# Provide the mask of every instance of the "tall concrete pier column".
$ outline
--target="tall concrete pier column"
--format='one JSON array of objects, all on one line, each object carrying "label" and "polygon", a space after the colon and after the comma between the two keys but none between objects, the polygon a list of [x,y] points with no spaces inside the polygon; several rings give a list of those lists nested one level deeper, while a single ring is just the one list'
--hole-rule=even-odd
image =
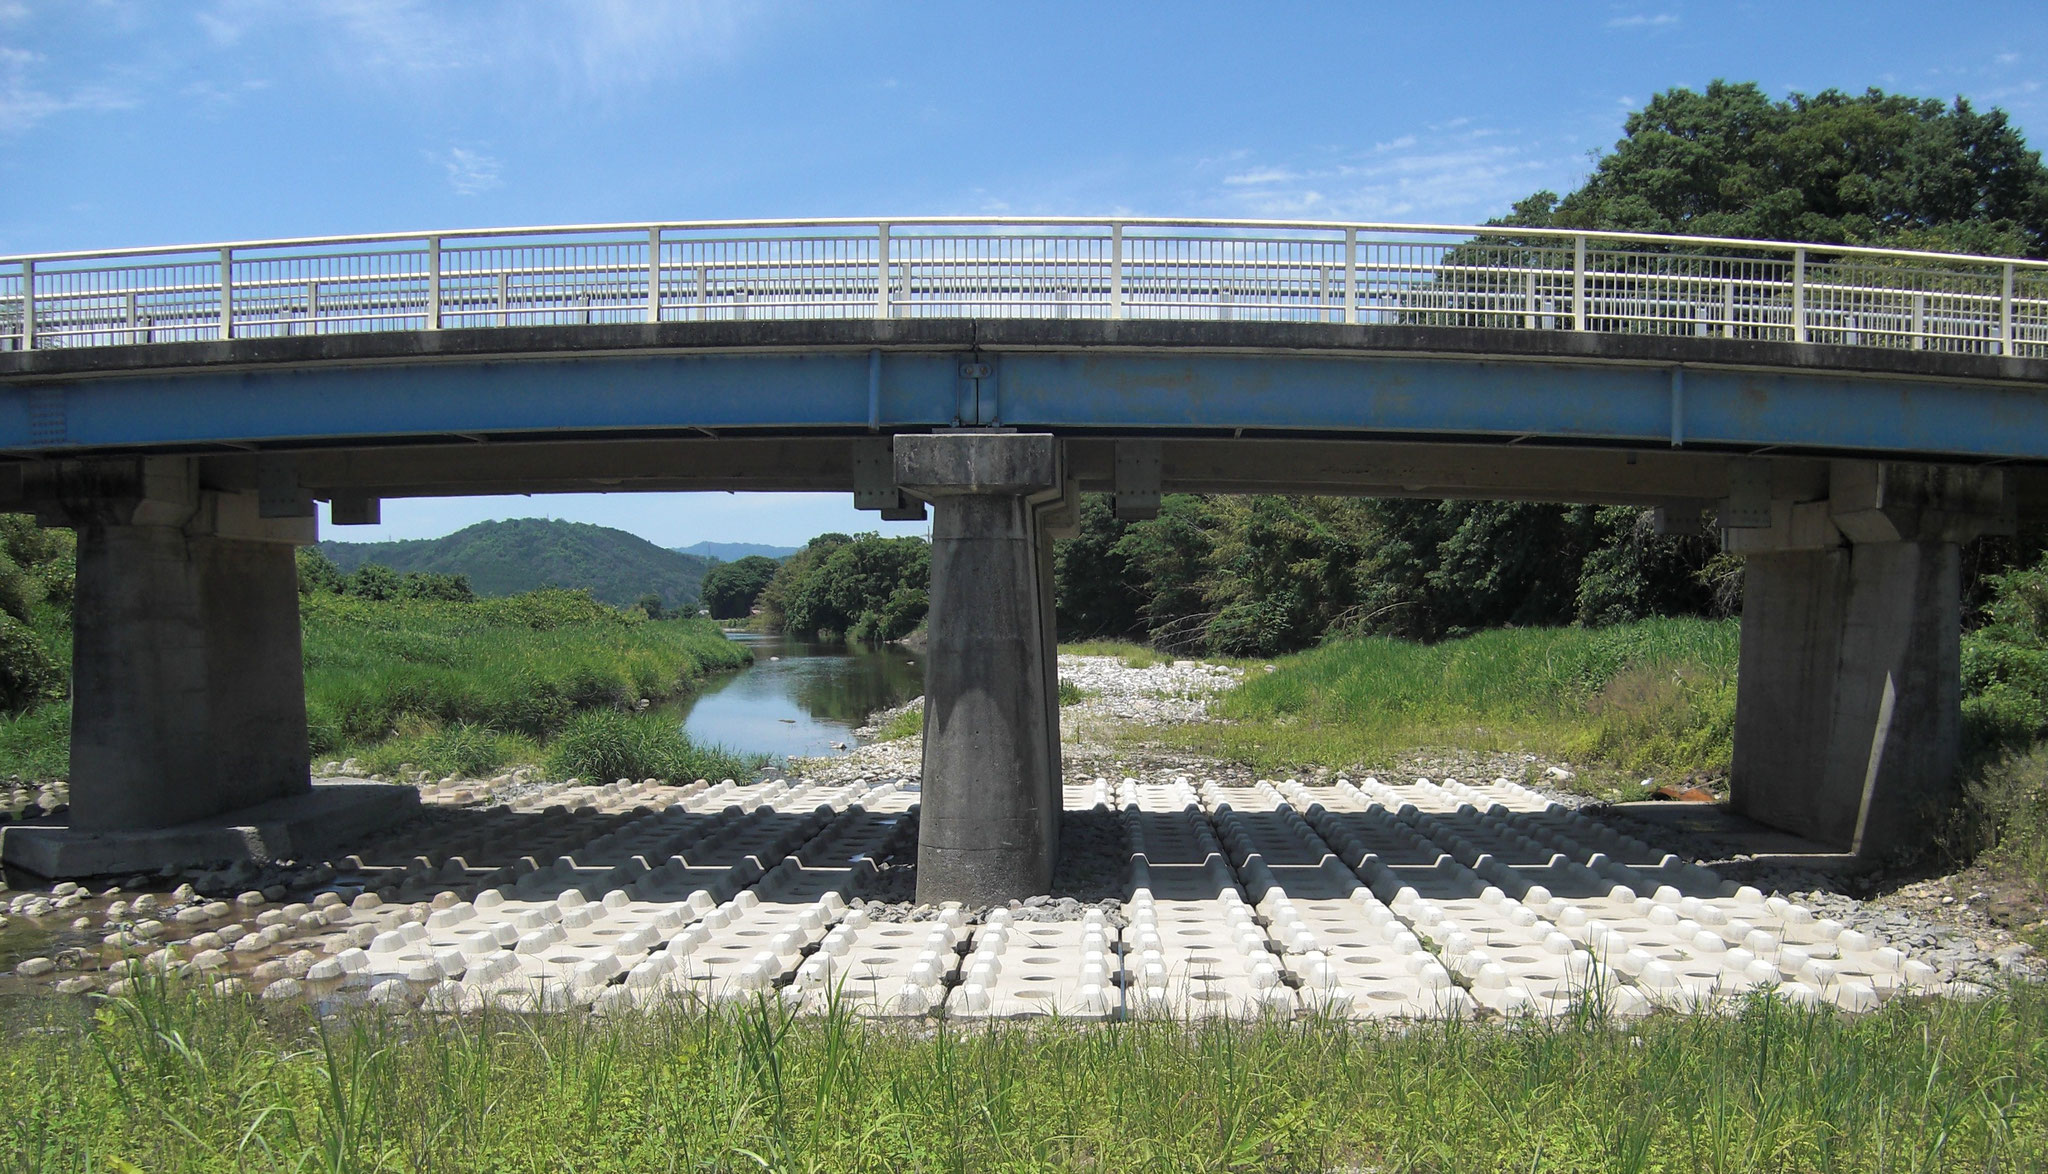
[{"label": "tall concrete pier column", "polygon": [[1062,474],[1059,444],[1052,435],[963,430],[933,435],[905,435],[895,438],[895,476],[904,491],[934,505],[917,898],[922,902],[996,903],[1048,891],[1059,841],[1059,743],[1049,546],[1040,512],[1059,503]]},{"label": "tall concrete pier column", "polygon": [[261,518],[256,495],[200,491],[187,461],[153,459],[132,492],[71,501],[65,512],[79,535],[74,624],[71,808],[74,831],[122,831],[169,827],[311,790],[294,547],[314,540],[313,518]]},{"label": "tall concrete pier column", "polygon": [[1770,502],[1770,525],[1724,530],[1725,548],[1747,556],[1730,806],[1752,818],[1858,854],[1879,856],[1918,844],[1953,797],[1960,740],[1959,543],[2010,523],[1998,471],[1841,460],[1832,467],[1827,500]]},{"label": "tall concrete pier column", "polygon": [[310,503],[291,495],[224,492],[202,486],[190,458],[149,458],[122,461],[48,462],[24,470],[23,493],[43,522],[77,530],[69,826],[7,828],[0,837],[0,855],[9,864],[50,877],[144,871],[216,861],[298,856],[337,845],[417,809],[415,790],[374,783],[310,783],[295,548],[315,538]]}]

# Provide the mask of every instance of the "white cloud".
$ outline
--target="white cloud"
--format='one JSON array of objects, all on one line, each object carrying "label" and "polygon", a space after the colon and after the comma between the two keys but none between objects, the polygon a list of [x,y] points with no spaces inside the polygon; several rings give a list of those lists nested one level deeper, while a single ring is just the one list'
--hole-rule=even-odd
[{"label": "white cloud", "polygon": [[1665,28],[1679,24],[1680,18],[1676,13],[1664,12],[1653,14],[1639,13],[1612,18],[1606,22],[1606,28],[1621,30],[1653,30]]},{"label": "white cloud", "polygon": [[0,0],[0,22],[7,22],[23,20],[29,16],[28,5],[20,0]]},{"label": "white cloud", "polygon": [[53,116],[73,110],[104,111],[132,108],[136,103],[133,97],[121,89],[100,83],[90,83],[61,88],[46,87],[40,76],[45,58],[32,51],[0,45],[0,135],[20,133]]},{"label": "white cloud", "polygon": [[[1242,162],[1213,181],[1218,186],[1200,201],[1229,214],[1294,219],[1423,220],[1434,222],[1481,219],[1502,213],[1510,203],[1538,188],[1559,183],[1578,163],[1576,156],[1564,157],[1504,139],[1487,128],[1469,128],[1457,133],[1401,136],[1354,152],[1332,152],[1317,160],[1246,166]],[[1219,170],[1212,166],[1198,165],[1198,170]]]},{"label": "white cloud", "polygon": [[1282,168],[1262,168],[1247,172],[1225,176],[1222,182],[1227,185],[1236,186],[1263,186],[1291,182],[1300,178],[1296,172]]},{"label": "white cloud", "polygon": [[473,196],[501,186],[501,162],[496,158],[482,152],[462,147],[451,147],[434,158],[443,167],[449,185],[458,195]]},{"label": "white cloud", "polygon": [[631,90],[735,53],[778,5],[770,3],[720,3],[715,0],[675,0],[663,4],[632,0],[506,0],[486,5],[440,5],[418,0],[217,0],[195,17],[211,39],[224,46],[240,43],[261,31],[290,30],[326,41],[334,67],[351,74],[429,82],[455,74],[492,73],[521,88],[600,95]]}]

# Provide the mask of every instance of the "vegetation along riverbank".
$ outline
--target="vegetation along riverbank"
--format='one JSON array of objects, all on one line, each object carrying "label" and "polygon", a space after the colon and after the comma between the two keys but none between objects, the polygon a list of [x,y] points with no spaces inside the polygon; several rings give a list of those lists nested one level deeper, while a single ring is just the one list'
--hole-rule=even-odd
[{"label": "vegetation along riverbank", "polygon": [[[745,648],[725,639],[714,622],[696,617],[652,619],[642,610],[612,608],[579,591],[546,589],[500,598],[476,598],[461,576],[420,572],[401,574],[371,563],[346,576],[314,551],[301,556],[301,598],[310,752],[317,759],[353,759],[362,774],[394,775],[404,766],[436,775],[481,775],[514,764],[536,764],[557,777],[718,777],[745,773],[752,764],[723,750],[692,745],[671,720],[645,711],[656,703],[687,694],[708,674],[741,668],[752,659]],[[11,566],[0,601],[21,600],[0,622],[14,714],[0,724],[0,775],[33,780],[61,778],[67,770],[70,627],[70,533],[17,526],[0,516],[0,538]]]}]

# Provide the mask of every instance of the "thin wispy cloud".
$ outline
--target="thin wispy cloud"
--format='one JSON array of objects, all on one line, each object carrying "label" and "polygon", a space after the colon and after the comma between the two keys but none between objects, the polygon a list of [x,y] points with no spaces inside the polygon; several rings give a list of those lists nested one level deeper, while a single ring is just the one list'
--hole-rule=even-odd
[{"label": "thin wispy cloud", "polygon": [[668,80],[697,66],[731,57],[779,7],[768,3],[719,3],[706,0],[648,3],[637,0],[514,0],[482,6],[439,5],[417,0],[217,0],[195,17],[209,39],[222,46],[238,46],[266,33],[302,29],[329,46],[330,63],[354,76],[427,85],[489,73],[517,82],[517,88],[602,96]]},{"label": "thin wispy cloud", "polygon": [[458,195],[472,196],[501,187],[501,162],[496,158],[482,152],[462,147],[450,147],[435,158],[444,170],[449,187]]},{"label": "thin wispy cloud", "polygon": [[1606,22],[1606,28],[1617,30],[1658,30],[1677,25],[1681,18],[1674,12],[1653,13],[1638,13],[1614,17]]},{"label": "thin wispy cloud", "polygon": [[1432,135],[1426,141],[1407,134],[1349,153],[1335,153],[1316,161],[1237,166],[1214,181],[1218,186],[1201,202],[1229,214],[1285,219],[1470,220],[1500,214],[1514,201],[1543,186],[1558,183],[1579,161],[1508,141],[1483,127]]},{"label": "thin wispy cloud", "polygon": [[44,77],[46,61],[40,53],[0,44],[0,135],[19,134],[54,116],[71,111],[111,111],[131,108],[137,103],[130,93],[102,83],[85,83],[66,86],[53,85]]}]

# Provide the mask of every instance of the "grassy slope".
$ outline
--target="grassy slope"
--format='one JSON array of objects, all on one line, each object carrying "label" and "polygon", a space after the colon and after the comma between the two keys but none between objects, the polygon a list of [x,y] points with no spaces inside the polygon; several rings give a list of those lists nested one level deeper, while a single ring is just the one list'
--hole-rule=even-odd
[{"label": "grassy slope", "polygon": [[1196,749],[1275,770],[1313,764],[1342,767],[1378,762],[1418,747],[1454,746],[1473,749],[1520,749],[1637,772],[1725,768],[1731,750],[1737,635],[1735,622],[1665,619],[1601,628],[1497,630],[1433,646],[1383,638],[1338,641],[1273,663],[1271,671],[1252,670],[1243,685],[1220,700],[1216,711],[1231,722],[1172,730],[1168,738]]},{"label": "grassy slope", "polygon": [[[678,735],[649,728],[658,719],[625,717],[623,711],[641,698],[659,700],[690,692],[706,674],[744,666],[751,655],[705,619],[647,621],[564,591],[462,603],[427,601],[374,602],[321,594],[301,601],[311,750],[317,758],[359,757],[367,770],[390,774],[402,762],[437,773],[482,773],[505,763],[543,761],[543,744],[588,713],[614,714],[595,728],[585,719],[582,740],[602,750],[589,764],[663,765],[635,777],[734,773],[746,767],[729,756],[692,757]],[[59,702],[0,725],[0,777],[61,778],[67,768],[68,707]],[[548,759],[565,774],[590,774],[585,762]],[[636,755],[616,753],[621,740],[642,751]],[[68,632],[55,644],[68,649]]]},{"label": "grassy slope", "polygon": [[324,542],[320,550],[347,572],[367,562],[378,562],[401,572],[424,571],[466,574],[479,595],[510,596],[543,587],[584,588],[601,602],[628,607],[649,591],[660,594],[665,606],[673,608],[695,603],[710,559],[661,548],[637,536],[606,527],[555,520],[519,519],[479,523],[442,538],[374,543]]},{"label": "grassy slope", "polygon": [[2042,1169],[2048,1153],[2048,990],[2024,985],[1986,1002],[1901,1000],[1861,1018],[1758,1000],[1733,1015],[1662,1016],[1614,1027],[1587,1017],[1506,1026],[1436,1023],[1414,1027],[1266,1021],[945,1024],[913,1030],[847,1015],[789,1021],[771,1003],[712,1018],[669,1009],[645,1017],[340,1015],[322,1024],[302,1007],[267,1012],[241,1000],[150,996],[109,1000],[90,1021],[73,1000],[10,1005],[0,1029],[0,1152],[9,1168],[48,1170],[1088,1170],[1404,1169],[1505,1171]]}]

